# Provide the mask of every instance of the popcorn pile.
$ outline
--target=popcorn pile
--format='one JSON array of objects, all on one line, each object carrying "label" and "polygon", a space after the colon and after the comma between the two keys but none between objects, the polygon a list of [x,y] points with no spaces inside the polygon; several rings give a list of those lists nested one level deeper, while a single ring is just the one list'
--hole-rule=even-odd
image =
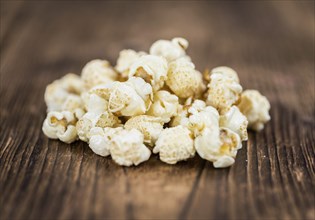
[{"label": "popcorn pile", "polygon": [[88,143],[93,152],[101,156],[110,156],[117,164],[126,166],[137,165],[149,159],[152,152],[158,154],[162,161],[169,164],[175,164],[179,161],[186,160],[194,156],[196,151],[201,158],[211,161],[216,168],[228,167],[234,163],[237,152],[242,146],[242,142],[247,140],[247,127],[258,131],[264,128],[264,124],[270,120],[269,111],[270,105],[267,99],[255,90],[247,90],[243,91],[237,73],[229,67],[216,67],[210,73],[206,71],[202,74],[197,70],[186,52],[188,41],[182,38],[175,38],[170,41],[166,40],[157,40],[151,47],[149,53],[130,50],[124,50],[120,52],[116,66],[112,67],[107,60],[93,60],[86,64],[80,76],[70,73],[48,85],[45,92],[45,99],[48,113],[42,128],[45,135],[52,139],[58,139],[66,143],[71,143],[79,139]]}]

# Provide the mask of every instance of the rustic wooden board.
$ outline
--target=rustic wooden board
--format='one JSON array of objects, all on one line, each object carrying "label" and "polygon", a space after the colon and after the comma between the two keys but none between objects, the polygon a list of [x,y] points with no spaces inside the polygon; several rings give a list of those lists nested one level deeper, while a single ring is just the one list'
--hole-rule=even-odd
[{"label": "rustic wooden board", "polygon": [[[314,196],[315,178],[314,65],[314,1],[275,1],[237,2],[143,2],[72,2],[41,2],[1,1],[1,25],[0,152],[0,219],[218,219],[315,219],[315,201]],[[115,165],[111,159],[97,156],[83,143],[79,142],[69,145],[53,140],[48,140],[41,131],[46,109],[43,96],[46,85],[68,72],[80,73],[82,66],[88,61],[95,58],[104,58],[114,63],[120,49],[129,48],[147,50],[152,42],[161,38],[169,39],[175,36],[183,36],[190,40],[189,53],[200,70],[226,64],[237,70],[244,88],[256,88],[268,97],[271,103],[271,121],[261,133],[249,133],[249,141],[244,144],[236,159],[235,165],[228,169],[214,169],[210,163],[197,158],[172,166],[161,163],[156,156],[138,167],[125,168]]]}]

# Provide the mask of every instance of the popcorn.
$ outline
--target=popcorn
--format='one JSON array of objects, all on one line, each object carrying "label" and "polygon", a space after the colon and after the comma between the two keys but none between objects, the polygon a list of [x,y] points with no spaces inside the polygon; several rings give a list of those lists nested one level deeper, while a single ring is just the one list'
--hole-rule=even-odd
[{"label": "popcorn", "polygon": [[82,70],[81,76],[83,81],[86,88],[87,89],[89,89],[97,85],[106,83],[111,82],[117,79],[117,74],[111,66],[109,62],[105,60],[101,60],[97,59],[91,61],[86,64]]},{"label": "popcorn", "polygon": [[112,139],[112,143],[110,149],[110,151],[112,158],[117,164],[125,166],[137,165],[149,159],[151,152],[143,143],[144,136],[141,132],[136,129],[127,130],[123,129],[116,132]]},{"label": "popcorn", "polygon": [[147,113],[149,115],[159,117],[163,120],[164,124],[170,121],[172,117],[176,115],[179,104],[178,97],[175,95],[173,95],[169,92],[164,90],[160,90],[154,94],[154,98],[153,103]]},{"label": "popcorn", "polygon": [[[192,104],[192,100],[191,99],[187,99],[185,105],[181,105],[179,106],[177,115],[173,118],[170,124],[171,128],[178,125],[182,125],[191,129],[193,133],[195,133],[193,127],[196,126],[198,127],[196,124],[197,114],[202,111],[209,111],[210,114],[214,113],[217,118],[219,117],[217,110],[210,106],[206,106],[206,104],[204,101],[196,99]],[[203,128],[204,126],[200,124],[199,127]],[[204,124],[204,123],[201,119],[200,123]],[[193,120],[190,123],[189,119]]]},{"label": "popcorn", "polygon": [[81,104],[80,95],[83,90],[83,83],[79,76],[72,73],[68,73],[68,74],[61,78],[48,85],[45,91],[45,100],[47,107],[47,112],[51,111],[55,111],[68,110],[70,111],[76,108],[82,108]]},{"label": "popcorn", "polygon": [[[110,82],[112,83],[98,85],[90,89],[87,93],[83,93],[81,96],[86,106],[89,101],[89,99],[93,93],[94,94],[96,95],[100,98],[107,101],[107,104],[110,97],[111,90],[114,84],[114,82]],[[93,106],[98,105],[95,103],[90,106],[94,108]]]},{"label": "popcorn", "polygon": [[89,117],[83,117],[77,122],[76,127],[76,128],[79,139],[85,142],[89,142],[88,141],[90,137],[89,133],[90,131],[94,126],[92,120],[89,119]]},{"label": "popcorn", "polygon": [[152,94],[152,87],[141,78],[137,77],[131,77],[125,82],[115,82],[111,85],[109,98],[108,103],[108,107],[109,111],[119,116],[132,116],[144,114],[149,108],[151,104]]},{"label": "popcorn", "polygon": [[184,59],[177,59],[169,64],[169,66],[166,83],[175,94],[176,95],[181,98],[197,97],[201,96],[201,94],[205,89],[205,85],[203,84],[202,77],[201,73],[196,70],[195,71],[195,67],[193,63]]},{"label": "popcorn", "polygon": [[190,60],[190,59],[186,54],[185,50],[187,49],[189,44],[187,40],[183,38],[174,38],[170,41],[166,40],[159,40],[153,43],[150,49],[150,54],[164,57],[168,62],[174,61],[175,60],[179,58],[186,57]]},{"label": "popcorn", "polygon": [[247,119],[240,111],[237,106],[232,106],[229,111],[225,113],[226,114],[220,116],[220,127],[224,127],[228,128],[237,133],[240,137],[242,141],[246,141],[248,138],[247,131],[247,127],[248,123]]},{"label": "popcorn", "polygon": [[187,118],[188,116],[188,108],[191,106],[187,105],[183,105],[179,104],[177,111],[177,114],[172,119],[170,122],[170,127],[175,127],[181,124],[182,119]]},{"label": "popcorn", "polygon": [[219,115],[216,109],[210,106],[205,107],[207,106],[206,105],[202,100],[195,100],[191,107],[188,110],[189,117],[184,118],[181,120],[181,124],[186,127],[190,129],[190,130],[194,135],[196,137],[201,134],[203,130],[209,127],[215,126],[219,126]]},{"label": "popcorn", "polygon": [[210,71],[206,69],[202,74],[197,70],[186,52],[189,44],[184,38],[174,38],[170,40],[159,40],[153,43],[148,54],[142,51],[126,50],[121,50],[114,69],[107,60],[93,60],[87,63],[82,70],[81,77],[70,73],[47,86],[45,93],[45,100],[47,107],[47,115],[42,127],[44,134],[51,139],[58,139],[66,143],[71,143],[78,139],[85,141],[94,153],[105,157],[111,155],[112,160],[122,166],[128,166],[137,165],[149,159],[152,152],[159,155],[160,160],[169,164],[175,164],[179,161],[187,160],[197,153],[200,157],[213,163],[214,168],[230,167],[234,163],[237,152],[242,146],[242,141],[248,140],[247,127],[257,130],[263,129],[264,125],[270,118],[269,113],[270,105],[267,99],[255,90],[243,90],[237,73],[231,68],[224,66],[216,67]]},{"label": "popcorn", "polygon": [[164,124],[160,118],[151,116],[143,115],[139,115],[141,116],[136,116],[131,118],[126,122],[124,126],[127,130],[136,129],[140,131],[144,136],[144,143],[146,143],[151,146],[153,146],[163,129],[163,124]]},{"label": "popcorn", "polygon": [[219,112],[222,113],[228,111],[231,106],[236,103],[236,102],[239,98],[240,93],[242,92],[242,88],[240,84],[237,82],[235,78],[224,75],[225,74],[215,72],[215,73],[210,76],[211,81],[208,85],[209,91],[208,89],[208,94],[206,102],[207,102],[207,105],[210,105],[218,109]]},{"label": "popcorn", "polygon": [[167,62],[163,57],[152,55],[143,55],[134,62],[131,66],[129,72],[129,77],[135,76],[143,78],[146,82],[151,84],[154,91],[156,91],[163,87],[165,81],[167,77],[167,69],[168,67]]},{"label": "popcorn", "polygon": [[130,77],[126,83],[127,84],[134,88],[138,95],[143,99],[146,104],[146,108],[149,109],[149,108],[152,103],[153,95],[152,86],[148,83],[145,82],[142,78],[138,77]]},{"label": "popcorn", "polygon": [[202,134],[197,137],[194,142],[196,150],[200,157],[207,160],[212,161],[215,168],[221,168],[228,167],[234,164],[236,155],[238,150],[242,148],[241,140],[238,134],[227,128],[211,127],[213,128],[208,128],[203,131]]},{"label": "popcorn", "polygon": [[223,66],[219,66],[221,67],[217,67],[211,70],[211,75],[220,75],[232,80],[233,81],[239,83],[240,81],[237,73],[236,72],[236,71],[229,67]]},{"label": "popcorn", "polygon": [[44,121],[42,129],[45,135],[50,138],[53,139],[58,139],[66,143],[71,143],[77,140],[77,132],[75,128],[75,125],[77,121],[77,119],[73,113],[69,111],[64,111],[60,112],[56,111],[53,111],[49,112],[45,120]]},{"label": "popcorn", "polygon": [[116,132],[120,131],[123,128],[113,128],[109,127],[103,128],[99,127],[95,127],[90,130],[90,132],[89,147],[91,148],[93,152],[101,156],[107,157],[106,156],[110,155],[110,149],[112,145],[112,141],[111,141]]},{"label": "popcorn", "polygon": [[108,127],[115,127],[119,126],[121,122],[118,117],[109,111],[108,110],[108,102],[97,95],[92,93],[85,99],[86,101],[86,107],[88,111],[87,113],[86,113],[81,117],[76,125],[76,127],[80,140],[87,142],[89,140],[90,136],[89,131],[94,127],[99,127],[103,128]]},{"label": "popcorn", "polygon": [[83,101],[82,101],[81,97],[77,95],[69,94],[65,100],[64,101],[61,107],[61,110],[70,111],[75,111],[77,109],[83,109],[84,107]]},{"label": "popcorn", "polygon": [[115,69],[121,74],[123,78],[128,78],[129,71],[132,64],[139,58],[144,55],[146,55],[146,53],[141,51],[142,52],[137,52],[133,50],[129,49],[127,50],[122,50],[119,54],[119,56],[117,60],[117,65],[116,63]]},{"label": "popcorn", "polygon": [[97,94],[95,93],[94,92],[92,88],[88,94],[84,93],[84,98],[82,97],[85,107],[86,108],[88,112],[95,112],[100,113],[107,110],[108,108],[108,101],[103,98]]},{"label": "popcorn", "polygon": [[115,127],[120,126],[121,121],[120,121],[118,117],[107,111],[105,111],[101,113],[91,112],[87,112],[78,122],[76,126],[77,132],[78,130],[78,135],[81,140],[87,142],[90,136],[89,132],[91,128],[95,127],[99,127],[103,128],[108,127]]},{"label": "popcorn", "polygon": [[195,154],[195,149],[193,143],[193,139],[189,130],[180,125],[175,127],[164,129],[161,133],[159,137],[153,150],[153,153],[159,153],[160,159],[164,162],[170,164],[175,164],[179,161],[186,160],[194,156]]},{"label": "popcorn", "polygon": [[264,124],[270,120],[269,109],[270,111],[270,104],[266,97],[262,95],[256,90],[245,90],[241,95],[241,99],[239,105],[238,103],[238,107],[240,110],[246,117],[248,121],[248,126],[252,129],[258,131],[262,130],[264,128]]}]

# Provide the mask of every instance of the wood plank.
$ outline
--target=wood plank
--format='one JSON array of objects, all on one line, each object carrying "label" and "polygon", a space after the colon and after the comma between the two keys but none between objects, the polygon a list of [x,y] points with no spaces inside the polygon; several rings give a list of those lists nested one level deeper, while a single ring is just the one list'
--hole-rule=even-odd
[{"label": "wood plank", "polygon": [[1,1],[0,4],[1,5],[0,10],[1,17],[0,24],[0,36],[1,42],[4,42],[7,35],[11,31],[13,27],[16,27],[16,22],[17,24],[18,20],[21,20],[21,16],[19,16],[19,13],[23,4],[23,2],[21,1],[16,1],[12,2],[6,1]]},{"label": "wood plank", "polygon": [[[315,219],[315,200],[313,195],[315,186],[315,126],[314,49],[314,3],[305,1],[300,3],[288,1],[225,2],[130,2],[75,2],[47,2],[17,4],[1,3],[1,24],[6,23],[1,41],[0,123],[0,219],[104,219],[308,219]],[[261,133],[249,132],[249,139],[237,156],[235,165],[228,169],[214,169],[212,165],[198,157],[174,166],[163,164],[155,154],[149,161],[137,167],[125,168],[117,166],[111,159],[97,156],[84,143],[78,142],[69,145],[53,140],[48,140],[42,133],[41,128],[46,109],[43,96],[46,85],[68,72],[80,73],[82,66],[88,61],[95,58],[106,58],[114,64],[120,50],[127,48],[147,51],[152,41],[162,38],[169,39],[175,36],[185,36],[190,42],[189,54],[200,70],[226,64],[237,70],[244,88],[257,88],[271,100],[271,121]]]}]

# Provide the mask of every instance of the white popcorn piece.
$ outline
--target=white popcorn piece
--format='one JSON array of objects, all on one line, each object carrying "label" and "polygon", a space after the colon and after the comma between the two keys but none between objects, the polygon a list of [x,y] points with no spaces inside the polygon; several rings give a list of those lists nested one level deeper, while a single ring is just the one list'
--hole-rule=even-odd
[{"label": "white popcorn piece", "polygon": [[[87,106],[87,104],[89,101],[90,95],[93,94],[97,95],[100,98],[107,101],[107,104],[110,97],[110,94],[112,89],[115,84],[115,82],[112,82],[110,83],[98,85],[94,87],[92,87],[89,91],[86,96],[86,98],[82,97],[82,94],[81,96],[85,103]],[[91,105],[95,105],[97,103],[95,103]]]},{"label": "white popcorn piece", "polygon": [[90,138],[89,133],[90,131],[94,126],[92,121],[86,117],[83,117],[77,122],[76,127],[76,128],[79,139],[85,142],[88,142],[89,138]]},{"label": "white popcorn piece", "polygon": [[195,97],[199,97],[205,89],[205,85],[203,84],[202,75],[201,73],[196,70],[195,71],[195,67],[193,63],[184,59],[177,59],[169,64],[169,66],[166,83],[169,87],[178,97],[182,98]]},{"label": "white popcorn piece", "polygon": [[241,99],[239,105],[238,103],[238,107],[240,110],[246,117],[248,121],[248,127],[254,130],[259,131],[263,129],[264,128],[264,124],[268,122],[271,118],[269,114],[270,106],[270,104],[266,97],[262,95],[256,90],[245,90],[241,95]]},{"label": "white popcorn piece", "polygon": [[81,77],[84,83],[86,89],[89,89],[97,85],[108,83],[113,81],[117,79],[117,74],[111,66],[109,62],[105,60],[96,59],[89,62],[84,66],[82,70]]},{"label": "white popcorn piece", "polygon": [[170,124],[169,122],[170,127],[175,127],[179,125],[181,125],[181,121],[185,118],[188,118],[188,108],[192,105],[182,105],[180,103],[177,109],[177,114],[171,119]]},{"label": "white popcorn piece", "polygon": [[57,131],[58,137],[58,139],[61,141],[69,144],[77,140],[78,136],[77,137],[76,127],[73,125],[68,125],[64,133],[60,133],[59,135]]},{"label": "white popcorn piece", "polygon": [[76,125],[77,132],[79,137],[82,141],[88,142],[88,141],[90,137],[90,130],[95,127],[99,127],[103,128],[108,127],[116,127],[120,126],[121,122],[118,117],[112,114],[111,112],[107,111],[101,112],[101,113],[89,111],[80,118]]},{"label": "white popcorn piece", "polygon": [[109,111],[119,116],[134,116],[144,114],[149,108],[152,102],[152,88],[150,84],[146,83],[142,78],[136,77],[131,77],[125,82],[114,82],[110,90],[110,95],[108,103],[109,107],[108,106]]},{"label": "white popcorn piece", "polygon": [[192,102],[194,101],[190,98],[188,98],[184,104],[184,105],[179,104],[179,107],[178,107],[176,116],[171,119],[170,125],[171,127],[175,127],[179,125],[185,125],[183,126],[187,127],[187,121],[190,115],[191,115],[188,111],[188,109],[192,107],[193,103],[195,104],[194,108],[202,109],[206,106],[204,102],[200,100],[196,100],[196,102]]},{"label": "white popcorn piece", "polygon": [[149,115],[159,117],[162,119],[164,123],[168,123],[170,121],[173,116],[177,115],[177,110],[179,106],[179,101],[177,96],[172,94],[169,92],[164,90],[160,90],[154,94],[154,97],[153,102],[150,108],[147,113]]},{"label": "white popcorn piece", "polygon": [[185,50],[187,50],[189,45],[189,42],[184,38],[178,37],[176,37],[172,39],[171,42],[177,46],[178,45]]},{"label": "white popcorn piece", "polygon": [[234,164],[236,155],[238,150],[242,148],[241,140],[238,134],[227,128],[211,127],[213,128],[208,128],[203,131],[202,134],[195,138],[194,144],[197,152],[201,158],[208,160],[212,162],[215,168],[221,168],[228,167]]},{"label": "white popcorn piece", "polygon": [[89,93],[84,100],[85,100],[86,108],[88,111],[81,117],[76,125],[76,127],[80,140],[87,142],[89,140],[90,136],[89,132],[92,128],[97,127],[105,128],[106,127],[115,127],[119,126],[121,122],[117,116],[116,116],[108,110],[108,102],[104,99],[97,95],[93,93]]},{"label": "white popcorn piece", "polygon": [[95,112],[100,113],[106,111],[108,108],[108,101],[101,97],[97,94],[95,94],[91,89],[90,92],[86,94],[86,97],[84,98],[82,98],[84,102],[86,110],[90,112]]},{"label": "white popcorn piece", "polygon": [[138,165],[143,162],[150,158],[151,152],[143,143],[144,136],[141,132],[136,129],[127,130],[123,129],[116,132],[112,139],[112,143],[110,149],[111,156],[114,161],[118,164],[124,166]]},{"label": "white popcorn piece", "polygon": [[153,98],[153,94],[152,87],[150,84],[145,82],[142,78],[138,77],[130,77],[125,83],[129,85],[133,88],[134,88],[137,93],[144,101],[146,106],[146,110],[148,110],[152,103]]},{"label": "white popcorn piece", "polygon": [[[182,125],[188,128],[196,135],[198,134],[198,130],[202,129],[204,128],[206,124],[213,123],[218,124],[217,120],[213,120],[210,118],[214,117],[216,119],[220,118],[219,117],[217,110],[210,106],[206,106],[205,102],[197,99],[192,102],[192,99],[187,99],[185,103],[185,105],[179,105],[178,112],[177,110],[177,115],[173,118],[170,124],[171,127],[174,127],[178,125]],[[205,117],[210,119],[208,120],[204,121],[204,119],[199,118],[201,117]],[[200,112],[203,112],[200,116]],[[208,116],[206,115],[209,114]]]},{"label": "white popcorn piece", "polygon": [[208,94],[206,102],[207,102],[207,105],[210,105],[216,108],[221,114],[224,113],[229,110],[229,109],[232,105],[236,103],[239,98],[241,91],[242,93],[242,88],[240,84],[233,79],[232,79],[221,74],[215,74],[210,76],[211,80],[209,84],[208,85],[209,91],[208,89]]},{"label": "white popcorn piece", "polygon": [[61,87],[65,89],[68,93],[69,94],[73,94],[80,95],[84,90],[83,86],[84,84],[81,78],[77,75],[73,73],[69,73],[62,77],[60,81],[62,86]]},{"label": "white popcorn piece", "polygon": [[53,111],[49,112],[45,120],[44,121],[42,129],[45,135],[48,137],[52,139],[58,139],[66,143],[71,143],[77,140],[77,134],[75,126],[77,119],[73,113],[69,111],[64,111],[60,112],[56,111]]},{"label": "white popcorn piece", "polygon": [[180,125],[178,126],[164,129],[161,133],[159,137],[153,150],[153,153],[159,153],[160,159],[164,162],[170,164],[175,164],[179,161],[186,160],[194,156],[195,154],[195,150],[193,142],[193,138],[191,136],[191,132],[186,128]]},{"label": "white popcorn piece", "polygon": [[117,83],[111,93],[109,101],[109,111],[118,115],[129,116],[144,114],[146,110],[147,109],[144,101],[136,92],[133,88],[123,83]]},{"label": "white popcorn piece", "polygon": [[219,125],[219,115],[218,111],[214,108],[210,106],[206,106],[205,102],[201,100],[195,100],[192,105],[188,110],[188,117],[183,117],[180,123],[184,126],[188,128],[194,135],[196,137],[202,133],[204,129],[214,127],[218,127]]},{"label": "white popcorn piece", "polygon": [[77,109],[84,109],[84,104],[80,96],[71,94],[68,94],[68,95],[64,101],[61,107],[61,110],[66,111],[70,111],[74,112]]},{"label": "white popcorn piece", "polygon": [[158,138],[163,129],[163,122],[161,118],[145,115],[139,115],[141,116],[136,116],[131,118],[126,122],[124,126],[126,130],[136,129],[140,131],[144,136],[144,143],[146,143],[151,146],[153,146]]},{"label": "white popcorn piece", "polygon": [[190,60],[190,59],[186,54],[185,50],[187,49],[189,44],[187,40],[183,38],[173,38],[171,41],[167,40],[159,40],[153,43],[151,47],[150,48],[150,54],[164,57],[168,62],[174,61],[175,60],[179,58],[186,57]]},{"label": "white popcorn piece", "polygon": [[240,82],[238,75],[236,71],[229,67],[224,66],[221,66],[217,67],[211,70],[211,75],[220,75],[225,77],[238,83]]},{"label": "white popcorn piece", "polygon": [[73,73],[69,73],[60,79],[56,80],[52,83],[47,86],[45,92],[44,96],[47,107],[47,112],[54,111],[58,111],[67,110],[71,111],[77,108],[82,108],[82,103],[80,99],[80,95],[83,90],[83,83],[79,76]]},{"label": "white popcorn piece", "polygon": [[119,56],[116,63],[115,69],[121,74],[123,78],[128,78],[129,70],[132,64],[139,58],[144,55],[146,55],[146,53],[141,51],[139,52],[129,49],[125,50],[120,51]]},{"label": "white popcorn piece", "polygon": [[187,99],[185,105],[188,105],[190,110],[188,111],[192,113],[201,111],[205,108],[207,107],[205,102],[202,100],[198,99],[194,100],[190,99]]},{"label": "white popcorn piece", "polygon": [[123,128],[115,128],[107,127],[103,128],[99,127],[95,127],[90,130],[89,148],[90,147],[91,148],[93,152],[101,156],[107,157],[106,156],[110,155],[110,150],[112,143],[113,136],[114,136],[116,132],[120,131]]},{"label": "white popcorn piece", "polygon": [[163,57],[152,55],[144,55],[140,57],[131,65],[129,72],[129,77],[135,76],[143,78],[146,82],[151,84],[154,91],[156,91],[163,87],[165,81],[167,77],[167,72],[168,66],[167,62]]},{"label": "white popcorn piece", "polygon": [[220,116],[220,127],[224,127],[228,128],[237,133],[240,137],[242,141],[246,141],[248,138],[247,129],[248,121],[245,115],[243,115],[240,111],[237,106],[232,106],[229,111],[225,113],[226,114]]},{"label": "white popcorn piece", "polygon": [[82,118],[86,112],[84,109],[80,108],[76,108],[73,112],[75,116],[78,120]]}]

